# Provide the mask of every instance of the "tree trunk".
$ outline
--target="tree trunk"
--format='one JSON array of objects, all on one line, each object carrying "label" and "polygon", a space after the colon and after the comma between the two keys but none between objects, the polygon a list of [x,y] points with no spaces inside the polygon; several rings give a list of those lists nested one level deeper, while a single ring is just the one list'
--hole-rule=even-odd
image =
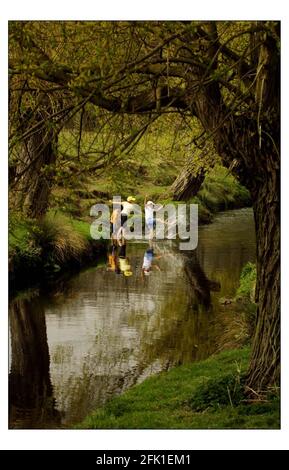
[{"label": "tree trunk", "polygon": [[233,173],[239,180],[250,191],[254,213],[257,249],[256,254],[257,274],[256,291],[257,315],[251,357],[246,385],[249,390],[260,393],[272,386],[279,385],[280,373],[280,165],[279,144],[280,140],[279,129],[279,114],[271,111],[269,119],[263,120],[258,129],[255,121],[244,118],[234,119],[234,124],[223,130],[219,137],[219,152],[224,165],[231,168]]},{"label": "tree trunk", "polygon": [[[259,138],[255,120],[244,120],[241,116],[239,120],[235,119],[233,125],[222,129],[216,138],[216,144],[217,150],[225,166],[231,168],[232,172],[239,180],[250,191],[253,204],[255,223],[257,251],[256,255],[257,271],[256,299],[257,305],[257,314],[255,334],[252,349],[252,355],[249,367],[247,383],[248,387],[258,393],[279,384],[280,368],[280,216],[280,197],[279,190],[280,184],[279,139],[278,121],[276,117],[275,126],[263,123],[263,129],[261,147],[259,143]],[[185,198],[187,193],[193,194],[195,186],[195,174],[184,171],[180,176],[183,186],[179,185],[182,190],[179,194]]]},{"label": "tree trunk", "polygon": [[170,189],[172,196],[173,200],[179,201],[180,200],[187,200],[197,194],[200,189],[205,177],[205,172],[202,168],[197,172],[190,168],[190,165],[187,165],[182,171],[176,179]]},{"label": "tree trunk", "polygon": [[22,154],[21,164],[17,171],[20,174],[18,187],[20,196],[18,200],[18,204],[28,217],[34,218],[38,218],[44,215],[48,208],[49,200],[53,179],[54,167],[56,160],[56,153],[55,149],[56,143],[56,139],[53,131],[45,135],[41,132],[35,134],[24,144]]},{"label": "tree trunk", "polygon": [[248,387],[257,392],[261,392],[270,386],[279,385],[280,371],[280,223],[279,190],[279,172],[271,171],[267,181],[261,184],[257,193],[252,195],[256,231],[257,253],[257,283],[256,288],[257,320],[247,383]]},{"label": "tree trunk", "polygon": [[[37,107],[36,111],[29,108],[21,118],[18,124],[25,137],[23,137],[18,151],[16,168],[11,168],[10,175],[11,179],[10,181],[14,188],[17,196],[12,203],[29,217],[34,218],[38,218],[44,215],[48,208],[50,194],[54,178],[58,135],[60,129],[53,120],[53,115],[57,110],[61,109],[61,101],[54,100],[46,94],[38,94],[35,98],[37,101]],[[28,135],[29,126],[31,126]]]}]

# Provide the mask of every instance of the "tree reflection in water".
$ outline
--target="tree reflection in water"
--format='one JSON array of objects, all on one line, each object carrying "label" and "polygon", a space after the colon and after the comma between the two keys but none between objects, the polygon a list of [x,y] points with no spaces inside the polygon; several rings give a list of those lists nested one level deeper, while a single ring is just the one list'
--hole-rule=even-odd
[{"label": "tree reflection in water", "polygon": [[9,428],[44,428],[55,427],[60,421],[59,413],[55,409],[55,401],[53,397],[53,391],[49,371],[49,353],[47,339],[44,308],[37,295],[36,297],[17,298],[11,302],[9,312],[11,347],[10,356],[11,360],[11,364],[9,376]]}]

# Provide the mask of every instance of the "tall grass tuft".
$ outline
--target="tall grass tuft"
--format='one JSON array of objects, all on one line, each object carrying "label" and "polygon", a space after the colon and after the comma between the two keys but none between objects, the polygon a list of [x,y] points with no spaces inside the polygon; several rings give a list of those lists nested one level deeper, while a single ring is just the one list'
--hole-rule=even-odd
[{"label": "tall grass tuft", "polygon": [[48,256],[49,260],[61,265],[69,260],[80,260],[81,256],[88,246],[88,242],[82,234],[76,231],[71,222],[70,219],[62,215],[56,214],[57,215],[48,214],[33,227],[33,234],[42,250],[43,255]]}]

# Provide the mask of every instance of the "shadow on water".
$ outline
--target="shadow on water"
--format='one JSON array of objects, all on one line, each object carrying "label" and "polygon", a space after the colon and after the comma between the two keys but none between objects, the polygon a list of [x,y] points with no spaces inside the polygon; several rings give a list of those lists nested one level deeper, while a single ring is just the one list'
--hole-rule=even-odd
[{"label": "shadow on water", "polygon": [[11,347],[10,398],[10,427],[37,428],[70,427],[81,420],[91,411],[104,403],[109,399],[156,372],[166,370],[173,366],[203,359],[216,351],[221,326],[220,298],[234,294],[242,267],[247,261],[254,261],[255,245],[252,212],[248,210],[229,211],[217,217],[214,224],[200,229],[198,249],[192,253],[179,252],[176,244],[171,241],[152,243],[136,242],[109,250],[107,266],[87,270],[51,290],[29,299],[11,301],[10,324]]},{"label": "shadow on water", "polygon": [[188,252],[183,254],[184,264],[184,272],[187,277],[188,283],[191,289],[190,293],[193,300],[191,301],[197,301],[196,304],[204,306],[208,310],[211,306],[211,291],[219,292],[221,287],[220,282],[208,279],[199,262],[197,256],[196,252]]}]

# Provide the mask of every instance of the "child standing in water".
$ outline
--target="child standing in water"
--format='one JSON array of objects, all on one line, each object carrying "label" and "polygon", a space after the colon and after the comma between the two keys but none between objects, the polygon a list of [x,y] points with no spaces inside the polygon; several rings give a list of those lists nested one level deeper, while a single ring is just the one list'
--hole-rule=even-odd
[{"label": "child standing in water", "polygon": [[110,218],[111,235],[112,239],[112,240],[116,240],[118,232],[121,226],[121,212],[123,208],[123,205],[119,203],[120,204],[116,204],[116,202],[114,205],[115,207]]},{"label": "child standing in water", "polygon": [[153,268],[155,268],[159,271],[161,271],[158,265],[152,263],[154,259],[159,259],[162,257],[160,256],[155,256],[154,250],[152,244],[150,243],[149,247],[145,252],[143,260],[142,269],[142,275],[150,275],[151,272]]},{"label": "child standing in water", "polygon": [[122,202],[121,219],[121,226],[118,231],[117,236],[118,239],[122,238],[123,240],[125,237],[125,233],[126,223],[128,219],[128,217],[131,211],[134,210],[134,206],[133,201],[134,203],[136,199],[132,196],[128,196],[126,201]]},{"label": "child standing in water", "polygon": [[144,204],[145,212],[145,223],[147,228],[149,232],[149,239],[150,241],[153,237],[153,232],[155,228],[156,224],[155,218],[156,212],[160,210],[163,206],[156,204],[152,201],[150,200],[146,202],[146,196],[145,198]]}]

